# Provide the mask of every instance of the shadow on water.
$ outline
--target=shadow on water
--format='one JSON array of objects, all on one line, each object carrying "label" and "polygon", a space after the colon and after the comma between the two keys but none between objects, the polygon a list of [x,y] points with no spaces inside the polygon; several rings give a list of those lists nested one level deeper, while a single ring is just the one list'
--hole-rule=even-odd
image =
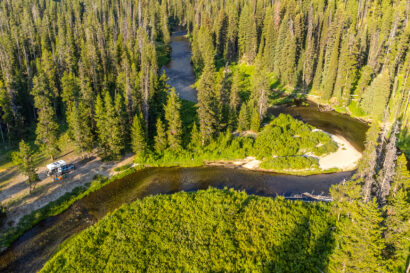
[{"label": "shadow on water", "polygon": [[272,107],[268,110],[270,114],[277,115],[281,113],[288,114],[313,126],[335,135],[343,136],[347,140],[359,151],[363,151],[366,134],[369,127],[366,123],[360,121],[347,115],[339,113],[335,111],[322,111],[317,104],[308,101],[304,107],[304,105],[280,106]]},{"label": "shadow on water", "polygon": [[39,270],[64,240],[91,225],[123,204],[131,202],[149,195],[164,194],[169,194],[181,191],[194,191],[210,187],[221,188],[227,187],[245,191],[249,194],[265,196],[287,195],[304,192],[327,193],[330,186],[350,177],[351,172],[309,176],[305,177],[286,175],[279,175],[235,169],[230,169],[215,167],[201,167],[197,168],[151,168],[142,170],[113,182],[99,190],[80,200],[60,215],[46,219],[35,226],[21,237],[5,252],[0,255],[0,272],[35,272]]}]

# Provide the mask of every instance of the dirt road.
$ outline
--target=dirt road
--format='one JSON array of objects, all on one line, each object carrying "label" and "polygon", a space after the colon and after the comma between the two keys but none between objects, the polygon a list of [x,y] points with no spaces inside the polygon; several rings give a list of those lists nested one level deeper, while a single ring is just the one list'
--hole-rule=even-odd
[{"label": "dirt road", "polygon": [[50,202],[55,200],[66,193],[71,191],[76,187],[83,185],[91,181],[96,174],[107,176],[111,176],[116,168],[132,162],[133,158],[131,154],[125,156],[121,161],[115,162],[103,162],[95,153],[84,159],[71,152],[62,157],[58,158],[58,160],[62,159],[69,163],[75,164],[76,168],[72,173],[68,174],[67,178],[60,182],[56,182],[52,177],[47,177],[45,165],[37,170],[41,181],[37,183],[35,188],[31,195],[29,192],[29,186],[25,183],[26,178],[17,172],[14,166],[0,173],[0,180],[7,179],[7,184],[0,187],[0,204],[7,205],[8,209],[8,214],[5,227],[15,225],[21,217],[29,213],[46,205]]}]

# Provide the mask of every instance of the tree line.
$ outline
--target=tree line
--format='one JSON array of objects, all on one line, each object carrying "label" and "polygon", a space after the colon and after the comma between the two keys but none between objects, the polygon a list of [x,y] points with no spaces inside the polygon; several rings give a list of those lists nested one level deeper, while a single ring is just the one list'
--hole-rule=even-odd
[{"label": "tree line", "polygon": [[[408,7],[405,0],[385,1],[303,1],[230,0],[224,1],[194,1],[187,3],[181,0],[157,1],[138,0],[132,1],[71,1],[16,1],[4,0],[0,7],[0,114],[2,143],[23,137],[30,126],[36,124],[36,142],[51,156],[57,154],[58,148],[55,144],[62,122],[66,121],[73,139],[78,143],[87,143],[79,150],[87,150],[90,142],[98,139],[97,102],[99,95],[104,102],[108,91],[114,104],[123,104],[130,126],[136,114],[144,119],[147,136],[151,139],[155,136],[157,116],[163,113],[164,99],[161,95],[164,85],[158,74],[170,41],[170,26],[182,25],[188,30],[192,41],[192,62],[199,77],[197,87],[201,138],[203,143],[207,143],[227,126],[236,127],[242,106],[245,101],[254,124],[265,117],[272,91],[267,78],[273,72],[280,80],[282,85],[294,88],[294,92],[315,94],[323,101],[339,107],[346,107],[352,112],[365,112],[375,119],[388,120],[402,119],[401,128],[408,126],[408,107],[410,99],[408,75],[410,65],[408,50],[410,27],[408,23]],[[253,64],[258,72],[252,80],[251,94],[249,98],[241,97],[241,87],[237,77],[228,64],[239,63]],[[126,142],[130,134],[126,132],[120,142]]]}]

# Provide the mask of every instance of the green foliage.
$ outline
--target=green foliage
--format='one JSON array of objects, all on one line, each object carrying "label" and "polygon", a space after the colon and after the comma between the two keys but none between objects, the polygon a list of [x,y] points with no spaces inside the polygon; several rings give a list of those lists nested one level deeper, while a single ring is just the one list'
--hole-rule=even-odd
[{"label": "green foliage", "polygon": [[120,208],[95,225],[82,232],[65,243],[43,268],[41,272],[67,271],[96,272],[106,271],[127,272],[141,271],[162,272],[184,271],[189,272],[235,272],[239,271],[260,272],[315,272],[318,268],[324,270],[327,264],[327,256],[332,249],[333,243],[331,228],[336,220],[330,213],[328,204],[292,202],[264,197],[248,196],[245,192],[210,189],[193,193],[182,192],[171,195],[159,195],[145,198]]},{"label": "green foliage", "polygon": [[243,103],[241,107],[241,109],[239,113],[238,124],[238,131],[244,131],[249,130],[250,124],[250,116],[248,107],[246,103]]},{"label": "green foliage", "polygon": [[18,166],[18,168],[23,175],[28,177],[27,183],[30,185],[30,192],[31,192],[33,184],[37,181],[38,181],[38,176],[36,172],[36,170],[34,162],[34,152],[30,145],[28,144],[23,140],[19,143],[19,151],[13,152],[12,155],[12,159],[14,164]]},{"label": "green foliage", "polygon": [[55,110],[52,105],[53,95],[51,88],[48,84],[47,77],[42,73],[33,79],[33,88],[31,93],[34,97],[35,104],[36,110],[37,108],[38,120],[36,130],[36,144],[40,145],[42,150],[52,159],[58,154],[59,150],[57,143],[58,137],[58,125],[55,119]]},{"label": "green foliage", "polygon": [[330,136],[321,131],[313,130],[313,127],[295,119],[288,115],[281,114],[271,122],[271,123],[265,127],[255,140],[254,149],[254,153],[260,158],[276,156],[286,156],[303,155],[307,153],[312,153],[313,155],[320,156],[337,150],[337,145],[332,140]]},{"label": "green foliage", "polygon": [[386,228],[385,235],[387,248],[386,249],[386,254],[389,259],[388,267],[391,272],[404,272],[408,264],[408,258],[410,254],[410,243],[408,239],[410,232],[410,227],[408,224],[410,220],[410,173],[407,167],[407,163],[404,153],[396,160],[395,176],[391,186],[391,190],[386,209],[387,216],[385,222]]},{"label": "green foliage", "polygon": [[7,247],[25,232],[41,221],[49,217],[57,215],[69,208],[72,204],[90,194],[91,193],[100,189],[104,186],[116,180],[126,176],[136,171],[133,167],[117,175],[113,176],[109,179],[102,175],[96,175],[91,183],[87,183],[86,187],[82,186],[74,188],[71,192],[66,193],[54,201],[50,202],[45,206],[33,211],[29,214],[22,217],[16,225],[7,229],[4,233],[0,234],[0,247]]},{"label": "green foliage", "polygon": [[135,153],[137,158],[142,159],[146,156],[147,151],[147,147],[146,136],[144,128],[143,120],[142,116],[137,114],[134,118],[133,121],[131,131],[131,137],[132,141],[131,143],[133,152]]},{"label": "green foliage", "polygon": [[250,124],[250,130],[257,133],[260,129],[260,117],[258,112],[257,109],[254,109],[252,112]]},{"label": "green foliage", "polygon": [[174,88],[172,88],[168,97],[167,103],[165,107],[165,118],[167,121],[168,127],[167,134],[167,138],[168,144],[171,150],[176,151],[181,150],[182,138],[182,123],[180,115],[180,111],[181,105],[179,98]]},{"label": "green foliage", "polygon": [[3,225],[5,221],[7,218],[7,208],[5,206],[1,205],[0,206],[0,225]]},{"label": "green foliage", "polygon": [[114,171],[119,172],[129,169],[132,165],[133,164],[127,164],[123,165],[124,166],[114,168]]},{"label": "green foliage", "polygon": [[382,259],[382,250],[384,247],[384,242],[382,236],[383,229],[380,225],[382,220],[381,214],[377,207],[377,202],[370,202],[365,204],[360,201],[354,201],[352,202],[341,202],[337,204],[341,211],[339,219],[336,223],[336,245],[335,249],[330,257],[329,272],[350,272],[354,273],[365,272],[385,272],[384,263]]},{"label": "green foliage", "polygon": [[164,126],[164,125],[159,117],[157,120],[156,129],[157,129],[157,133],[154,139],[155,141],[154,148],[157,153],[160,154],[166,149],[168,144],[167,141],[167,137]]},{"label": "green foliage", "polygon": [[207,64],[205,67],[197,86],[198,94],[198,115],[200,123],[200,129],[202,141],[203,144],[208,144],[215,136],[218,131],[219,123],[219,102],[216,96],[215,85],[215,69],[213,64]]},{"label": "green foliage", "polygon": [[286,157],[277,157],[265,159],[261,164],[260,167],[264,169],[275,170],[273,171],[283,172],[289,170],[313,170],[319,168],[318,160],[312,157],[296,156],[288,156]]},{"label": "green foliage", "polygon": [[361,107],[369,114],[373,115],[381,120],[383,118],[384,114],[385,107],[387,103],[388,96],[389,94],[385,91],[390,89],[390,85],[391,85],[388,71],[383,71],[372,81],[371,85],[366,88],[363,95],[363,99],[361,102]]},{"label": "green foliage", "polygon": [[241,159],[251,156],[256,156],[262,160],[261,168],[273,170],[280,172],[305,174],[320,173],[321,171],[318,167],[318,160],[305,154],[309,153],[317,156],[321,156],[338,150],[337,144],[333,142],[330,136],[321,131],[316,131],[310,126],[287,115],[282,114],[273,119],[269,125],[265,126],[255,139],[252,137],[240,136],[234,137],[232,133],[229,129],[210,142],[208,145],[202,145],[200,132],[198,132],[195,122],[191,134],[191,141],[187,147],[177,152],[168,149],[163,152],[152,155],[146,159],[145,163],[152,166],[200,166],[209,161],[228,160],[234,160]]}]

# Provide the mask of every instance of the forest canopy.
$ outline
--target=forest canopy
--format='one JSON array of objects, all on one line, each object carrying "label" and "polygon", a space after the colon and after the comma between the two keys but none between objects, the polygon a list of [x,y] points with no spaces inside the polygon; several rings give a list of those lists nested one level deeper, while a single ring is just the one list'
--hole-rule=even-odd
[{"label": "forest canopy", "polygon": [[[46,155],[53,157],[59,153],[58,136],[68,128],[68,133],[79,152],[86,152],[97,146],[105,156],[114,158],[132,146],[130,126],[136,116],[144,120],[143,128],[150,147],[156,134],[158,117],[164,120],[165,92],[169,92],[165,77],[159,77],[159,68],[168,60],[170,33],[178,26],[187,29],[192,43],[192,62],[198,77],[198,98],[199,130],[203,143],[207,143],[228,127],[236,130],[241,108],[248,108],[254,127],[265,118],[271,94],[281,90],[271,86],[269,78],[273,75],[280,83],[281,88],[293,93],[315,95],[323,103],[328,103],[341,110],[357,116],[386,121],[400,120],[400,145],[404,148],[408,147],[408,124],[410,93],[409,72],[410,58],[408,52],[410,30],[406,0],[360,1],[353,0],[305,1],[230,0],[226,1],[151,1],[145,0],[75,1],[71,0],[53,1],[3,0],[0,6],[0,123],[3,146],[18,145],[12,141],[36,135],[36,143]],[[250,79],[248,91],[244,93],[240,75],[230,68],[220,72],[225,65],[238,63],[251,65],[258,73]],[[107,127],[116,129],[111,131],[101,129]]]}]

